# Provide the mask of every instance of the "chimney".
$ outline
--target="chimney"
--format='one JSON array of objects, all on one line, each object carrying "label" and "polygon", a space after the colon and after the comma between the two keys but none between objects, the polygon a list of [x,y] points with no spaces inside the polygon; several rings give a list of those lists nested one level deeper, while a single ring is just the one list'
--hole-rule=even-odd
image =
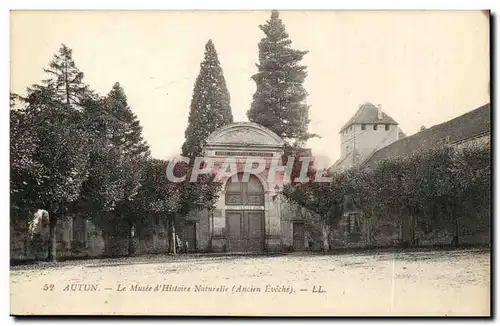
[{"label": "chimney", "polygon": [[378,120],[382,120],[383,116],[382,113],[381,104],[377,104],[378,112]]}]

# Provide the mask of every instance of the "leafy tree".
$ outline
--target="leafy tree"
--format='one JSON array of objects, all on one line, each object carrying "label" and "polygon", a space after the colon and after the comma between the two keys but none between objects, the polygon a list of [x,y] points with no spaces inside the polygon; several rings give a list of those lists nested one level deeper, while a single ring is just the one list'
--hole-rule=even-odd
[{"label": "leafy tree", "polygon": [[31,189],[25,186],[30,179],[32,184],[36,169],[34,157],[36,146],[36,127],[32,118],[23,111],[14,109],[16,99],[15,95],[11,94],[10,113],[10,185],[11,209],[14,216],[19,216],[26,213],[26,208],[33,208],[35,204],[35,199],[34,194],[30,193]]},{"label": "leafy tree", "polygon": [[135,214],[136,210],[134,208],[134,198],[136,197],[142,181],[142,171],[144,158],[135,158],[133,159],[126,159],[123,166],[125,181],[123,189],[124,197],[122,201],[118,203],[117,207],[114,212],[117,218],[119,223],[123,223],[127,226],[128,232],[128,254],[131,255],[135,254],[134,242],[133,242],[135,235],[135,231],[142,223],[145,217],[139,214]]},{"label": "leafy tree", "polygon": [[361,207],[367,217],[376,216],[399,225],[404,239],[403,230],[407,229],[409,233],[409,245],[418,245],[417,229],[426,233],[432,231],[438,231],[442,228],[453,235],[453,244],[458,244],[460,231],[467,230],[472,232],[479,223],[484,226],[486,219],[481,215],[490,213],[483,208],[488,208],[489,190],[489,173],[490,169],[489,154],[489,148],[474,145],[461,149],[445,146],[416,152],[402,157],[396,157],[381,161],[372,171],[355,171],[354,189],[350,190],[354,195],[356,206]]},{"label": "leafy tree", "polygon": [[129,243],[129,255],[134,254],[133,240],[134,232],[141,220],[142,216],[133,213],[132,207],[134,204],[133,200],[137,193],[142,181],[142,175],[143,161],[150,156],[149,145],[143,140],[142,129],[136,115],[132,113],[131,109],[128,105],[126,96],[122,88],[119,83],[115,83],[111,91],[105,99],[105,107],[112,120],[110,124],[114,126],[110,128],[111,143],[118,148],[119,148],[123,157],[122,165],[123,177],[123,188],[124,194],[123,199],[118,205],[116,212],[120,220],[126,223],[128,227]]},{"label": "leafy tree", "polygon": [[447,168],[447,183],[443,185],[443,193],[440,198],[444,203],[447,214],[447,223],[451,228],[453,236],[452,244],[459,245],[461,230],[467,230],[473,233],[485,229],[489,229],[490,224],[489,219],[490,214],[491,184],[491,151],[489,147],[476,144],[472,144],[452,152],[452,159],[451,163]]},{"label": "leafy tree", "polygon": [[143,162],[150,154],[148,145],[143,139],[141,127],[137,118],[128,105],[126,96],[119,83],[115,83],[111,91],[107,96],[96,101],[86,101],[85,106],[88,130],[92,132],[92,144],[90,154],[90,171],[88,180],[84,184],[80,204],[84,211],[88,212],[87,217],[93,218],[108,236],[114,237],[120,235],[120,228],[124,223],[128,229],[129,245],[129,253],[133,254],[133,229],[141,215],[134,214],[132,202],[140,186],[142,170],[144,166]]},{"label": "leafy tree", "polygon": [[[83,82],[83,74],[76,66],[72,58],[72,51],[63,44],[59,52],[49,64],[49,68],[45,70],[48,76],[40,85],[34,85],[29,89],[26,97],[19,97],[23,105],[19,114],[23,114],[31,129],[26,126],[19,128],[31,134],[32,142],[30,146],[33,152],[32,161],[34,167],[28,175],[22,176],[23,191],[29,191],[29,195],[22,195],[35,205],[32,209],[41,208],[49,212],[49,260],[56,260],[56,234],[57,220],[63,218],[72,208],[80,193],[82,183],[88,178],[88,156],[87,152],[89,139],[81,109],[81,103],[95,96]],[[15,152],[19,149],[10,149]]]},{"label": "leafy tree", "polygon": [[34,157],[34,164],[36,168],[34,177],[25,179],[25,186],[35,197],[37,208],[45,209],[49,214],[49,251],[48,260],[54,261],[56,257],[56,232],[57,222],[70,212],[73,204],[77,199],[80,193],[82,183],[87,179],[88,173],[88,135],[79,112],[68,110],[64,107],[56,106],[52,103],[45,107],[42,112],[35,117],[36,131],[36,141]]},{"label": "leafy tree", "polygon": [[36,127],[32,118],[23,111],[15,108],[18,96],[11,93],[10,100],[10,206],[11,226],[23,225],[25,230],[25,250],[28,250],[29,231],[29,224],[35,212],[37,205],[37,197],[33,187],[28,186],[34,184],[39,167],[34,158],[36,146]]},{"label": "leafy tree", "polygon": [[323,248],[325,251],[329,250],[329,245],[328,238],[331,228],[337,225],[343,215],[344,202],[347,186],[347,181],[342,174],[333,174],[333,182],[318,182],[311,177],[309,181],[301,183],[293,183],[285,185],[283,191],[284,196],[288,199],[307,209],[312,211],[319,215],[324,224],[323,237]]},{"label": "leafy tree", "polygon": [[309,106],[304,102],[308,94],[302,85],[307,75],[305,66],[299,64],[307,51],[296,50],[291,48],[291,41],[283,23],[279,16],[278,11],[274,10],[271,15],[271,19],[258,27],[264,32],[265,36],[259,43],[259,57],[258,72],[251,77],[256,83],[257,88],[251,106],[247,114],[250,121],[263,125],[273,131],[287,142],[290,151],[294,151],[291,147],[302,147],[308,139],[316,136],[308,132],[308,125],[310,121],[308,117]]},{"label": "leafy tree", "polygon": [[113,210],[118,202],[123,199],[123,179],[124,171],[121,170],[123,160],[123,156],[120,148],[112,145],[109,128],[112,128],[108,122],[111,118],[104,108],[104,100],[100,99],[96,101],[88,101],[85,105],[85,118],[86,128],[91,136],[89,139],[89,174],[88,178],[82,185],[82,191],[77,206],[77,210],[88,214],[88,218],[95,217],[101,213]]},{"label": "leafy tree", "polygon": [[205,139],[218,128],[233,122],[233,118],[230,105],[230,96],[226,84],[222,69],[212,39],[205,44],[205,56],[203,61],[200,66],[200,71],[195,83],[191,103],[188,126],[185,132],[186,139],[182,147],[182,155],[190,157],[194,157],[201,154]]},{"label": "leafy tree", "polygon": [[[400,228],[401,241],[411,246],[418,245],[421,232],[428,234],[432,231],[444,230],[453,236],[452,244],[459,245],[459,237],[463,232],[473,234],[486,231],[489,227],[490,184],[491,174],[490,150],[487,146],[469,145],[462,148],[445,146],[416,152],[403,156],[389,158],[378,163],[373,169],[367,170],[354,168],[334,175],[332,184],[310,181],[286,185],[284,191],[285,196],[302,206],[320,215],[327,226],[335,226],[341,217],[343,210],[361,209],[369,223],[367,228],[369,243],[373,241],[378,232],[377,228],[382,225],[392,225]],[[390,235],[382,231],[379,235],[385,240]],[[440,233],[433,233],[436,241]]]},{"label": "leafy tree", "polygon": [[170,182],[163,189],[165,195],[169,202],[169,210],[167,215],[169,218],[169,247],[174,248],[171,243],[175,236],[175,227],[179,219],[184,217],[190,212],[196,210],[210,210],[214,209],[221,190],[221,183],[217,182],[214,174],[207,174],[199,175],[196,182],[190,182],[190,176],[194,165],[182,162],[176,164],[174,171],[175,176],[186,176],[185,181],[176,183]]},{"label": "leafy tree", "polygon": [[[214,182],[214,175],[203,175],[199,176],[196,182],[189,182],[192,166],[182,162],[175,165],[173,173],[177,176],[186,176],[186,180],[181,182],[173,182],[167,178],[166,171],[169,162],[161,160],[149,159],[143,171],[143,181],[137,195],[133,201],[135,210],[139,214],[140,211],[143,216],[149,216],[149,219],[163,220],[168,230],[168,252],[176,251],[173,242],[176,232],[175,227],[180,218],[185,217],[191,210],[208,209],[213,209],[217,200],[221,186],[219,182]],[[142,222],[147,223],[147,217]]]}]

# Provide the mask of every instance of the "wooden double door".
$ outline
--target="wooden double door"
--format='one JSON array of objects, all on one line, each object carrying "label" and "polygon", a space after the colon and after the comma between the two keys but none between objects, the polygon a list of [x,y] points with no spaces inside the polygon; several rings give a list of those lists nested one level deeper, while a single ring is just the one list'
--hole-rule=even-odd
[{"label": "wooden double door", "polygon": [[246,181],[241,173],[236,176],[238,180],[228,179],[226,186],[226,196],[225,200],[226,208],[226,228],[227,250],[231,252],[260,252],[264,251],[265,233],[264,192],[264,188],[258,178],[251,174]]},{"label": "wooden double door", "polygon": [[226,223],[227,221],[226,235],[228,251],[233,252],[262,252],[264,249],[264,242],[265,226],[264,211],[254,210],[226,210]]}]

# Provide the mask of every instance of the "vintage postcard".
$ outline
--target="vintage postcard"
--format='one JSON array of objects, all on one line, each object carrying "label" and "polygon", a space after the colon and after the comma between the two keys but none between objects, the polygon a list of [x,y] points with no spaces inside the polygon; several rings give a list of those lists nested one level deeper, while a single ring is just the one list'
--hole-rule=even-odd
[{"label": "vintage postcard", "polygon": [[443,11],[29,11],[11,11],[10,164],[10,315],[299,316],[491,316],[491,186],[490,11]]}]

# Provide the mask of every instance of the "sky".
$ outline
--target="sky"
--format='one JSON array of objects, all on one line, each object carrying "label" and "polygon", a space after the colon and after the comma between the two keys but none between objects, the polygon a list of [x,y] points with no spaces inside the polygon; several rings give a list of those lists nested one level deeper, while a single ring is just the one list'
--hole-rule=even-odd
[{"label": "sky", "polygon": [[[489,22],[481,11],[282,11],[280,15],[290,36],[293,48],[310,51],[302,60],[309,73],[304,85],[308,93],[310,132],[319,134],[321,138],[310,140],[308,145],[316,156],[326,157],[329,162],[333,162],[340,156],[340,129],[365,101],[382,105],[382,110],[395,119],[407,135],[415,134],[423,126],[429,127],[446,121],[489,102]],[[102,95],[108,93],[115,82],[119,82],[126,92],[129,105],[141,122],[144,137],[149,144],[154,157],[165,159],[179,155],[187,123],[193,87],[204,55],[204,45],[210,38],[214,42],[230,93],[234,121],[248,121],[246,114],[256,87],[250,76],[257,72],[258,44],[263,35],[258,26],[270,18],[270,11],[11,11],[11,92],[25,94],[26,87],[39,82],[45,77],[43,70],[62,43],[72,48],[75,62],[85,74],[85,82]]]}]

